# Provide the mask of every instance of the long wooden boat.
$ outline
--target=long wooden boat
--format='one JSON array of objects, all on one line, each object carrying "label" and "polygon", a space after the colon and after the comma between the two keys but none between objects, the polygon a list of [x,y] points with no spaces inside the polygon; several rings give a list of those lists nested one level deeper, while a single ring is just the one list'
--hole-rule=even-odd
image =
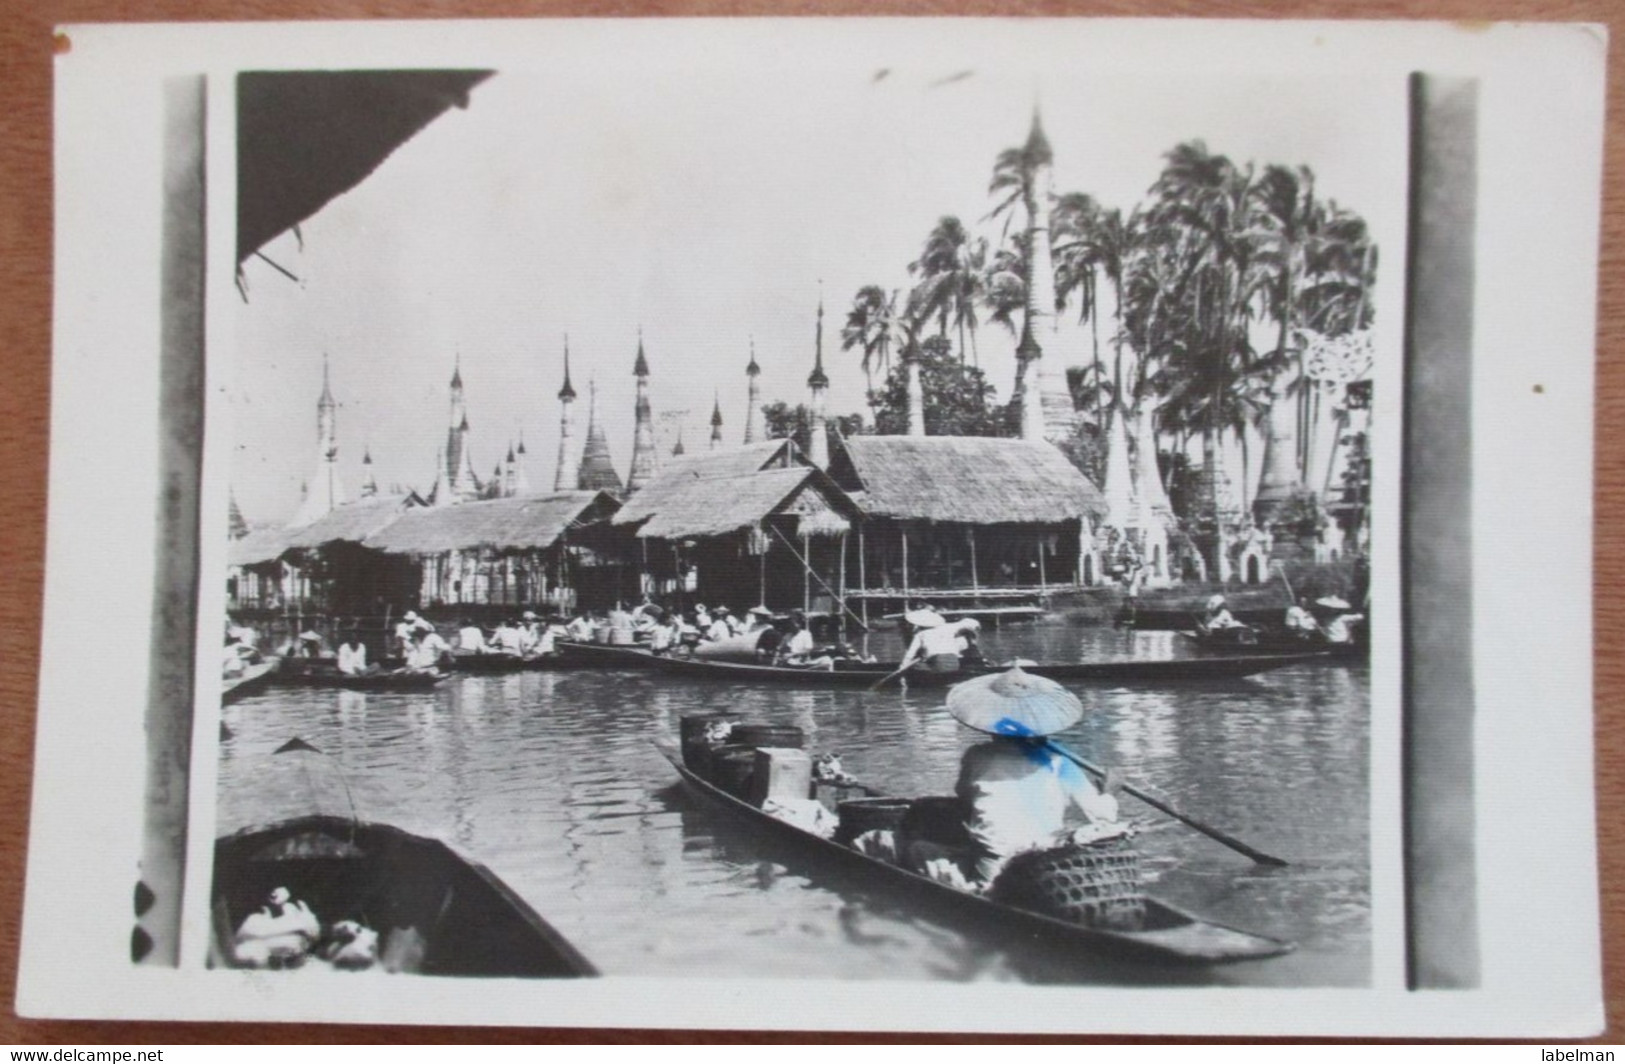
[{"label": "long wooden boat", "polygon": [[1291,943],[1202,920],[1171,905],[1147,897],[1145,921],[1138,931],[1091,927],[1003,904],[981,895],[963,891],[811,833],[776,818],[707,781],[684,765],[680,751],[662,743],[655,743],[691,791],[715,805],[737,815],[770,836],[803,849],[809,857],[871,876],[875,882],[988,930],[1017,935],[1036,942],[1071,944],[1097,955],[1194,964],[1216,964],[1273,957],[1293,950]]},{"label": "long wooden boat", "polygon": [[459,672],[486,674],[557,669],[567,667],[568,663],[563,653],[525,655],[502,652],[454,652],[451,656],[453,669]]},{"label": "long wooden boat", "polygon": [[340,671],[331,659],[309,659],[295,662],[284,670],[280,678],[282,682],[294,685],[338,688],[361,691],[381,692],[394,691],[409,692],[431,690],[449,678],[450,674],[443,671],[428,672],[400,669],[384,669],[362,674],[347,674]]},{"label": "long wooden boat", "polygon": [[1321,638],[1307,637],[1278,629],[1260,629],[1238,628],[1206,632],[1194,630],[1179,631],[1179,635],[1191,643],[1202,654],[1227,657],[1262,654],[1306,654],[1321,660],[1345,662],[1369,657],[1369,645],[1362,640],[1334,643]]},{"label": "long wooden boat", "polygon": [[277,672],[281,662],[281,658],[271,657],[254,664],[245,666],[241,673],[223,678],[221,693],[222,704],[229,704],[266,685]]},{"label": "long wooden boat", "polygon": [[[1118,627],[1131,627],[1138,630],[1177,631],[1189,629],[1203,617],[1203,608],[1199,603],[1187,608],[1138,605],[1126,602],[1117,618]],[[1230,607],[1232,616],[1243,623],[1251,625],[1264,625],[1279,622],[1285,611],[1286,605],[1262,607]]]},{"label": "long wooden boat", "polygon": [[[1178,683],[1240,678],[1314,659],[1315,653],[1238,655],[1179,659],[1128,660],[1022,665],[1024,671],[1061,682],[1136,683]],[[676,675],[704,679],[826,687],[869,687],[896,672],[897,662],[870,663],[836,659],[833,669],[710,661],[677,656],[658,656],[624,647],[628,667],[635,667],[632,656],[637,654],[636,664]],[[954,673],[938,673],[919,667],[904,673],[910,686],[948,686],[988,672],[1002,671],[1003,665],[967,666]]]},{"label": "long wooden boat", "polygon": [[570,943],[488,868],[465,858],[441,841],[413,835],[394,827],[330,815],[309,815],[262,828],[248,829],[216,840],[210,964],[223,967],[243,966],[234,931],[279,887],[310,908],[327,935],[339,921],[354,921],[377,935],[375,969],[447,976],[562,977],[597,975],[595,968]]},{"label": "long wooden boat", "polygon": [[571,667],[614,669],[642,669],[653,668],[659,659],[643,646],[561,640],[556,643],[565,665]]}]

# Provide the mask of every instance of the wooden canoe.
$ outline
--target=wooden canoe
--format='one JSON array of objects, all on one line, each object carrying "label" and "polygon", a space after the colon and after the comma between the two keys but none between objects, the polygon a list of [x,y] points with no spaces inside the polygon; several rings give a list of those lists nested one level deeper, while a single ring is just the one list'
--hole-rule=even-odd
[{"label": "wooden canoe", "polygon": [[1187,964],[1217,964],[1273,957],[1293,950],[1292,943],[1204,921],[1169,904],[1146,898],[1146,918],[1141,930],[1095,928],[996,902],[981,895],[963,891],[808,832],[769,815],[697,775],[684,765],[680,752],[666,744],[655,743],[692,791],[712,804],[736,814],[775,839],[795,845],[810,858],[850,870],[861,871],[878,884],[929,905],[958,922],[1032,942],[1065,943],[1096,955]]},{"label": "wooden canoe", "polygon": [[329,659],[300,661],[281,676],[281,681],[294,685],[337,688],[361,691],[379,692],[396,691],[406,692],[431,690],[449,678],[449,674],[442,671],[427,672],[402,669],[385,669],[363,674],[344,674]]},{"label": "wooden canoe", "polygon": [[[1186,683],[1240,678],[1314,659],[1316,654],[1258,654],[1179,659],[1115,660],[1079,663],[1023,664],[1024,671],[1061,682],[1126,683]],[[868,687],[896,672],[897,662],[871,663],[837,660],[833,669],[792,667],[698,660],[679,656],[654,656],[642,651],[629,651],[643,657],[641,664],[670,674],[703,679],[772,683],[814,687]],[[911,686],[946,687],[988,672],[1002,671],[1006,666],[968,666],[952,673],[936,673],[919,666],[904,674]]]},{"label": "wooden canoe", "polygon": [[272,657],[255,664],[246,666],[241,673],[223,678],[221,693],[221,704],[229,704],[266,685],[277,672],[281,662],[280,658]]},{"label": "wooden canoe", "polygon": [[378,933],[377,969],[445,976],[566,977],[597,975],[591,963],[488,868],[463,857],[443,842],[410,834],[392,826],[358,822],[342,816],[311,815],[217,839],[212,907],[211,965],[238,967],[233,931],[279,886],[310,907],[325,931],[338,921],[353,920]]},{"label": "wooden canoe", "polygon": [[1366,659],[1369,655],[1369,645],[1362,640],[1334,644],[1320,637],[1307,637],[1279,629],[1255,629],[1246,627],[1205,632],[1193,630],[1180,630],[1179,635],[1193,644],[1202,654],[1231,657],[1241,655],[1274,654],[1306,654],[1321,660],[1343,662]]},{"label": "wooden canoe", "polygon": [[461,651],[452,653],[452,668],[459,672],[476,673],[501,673],[557,669],[566,666],[565,657],[559,652],[548,655],[524,655],[501,652],[480,652],[466,653]]}]

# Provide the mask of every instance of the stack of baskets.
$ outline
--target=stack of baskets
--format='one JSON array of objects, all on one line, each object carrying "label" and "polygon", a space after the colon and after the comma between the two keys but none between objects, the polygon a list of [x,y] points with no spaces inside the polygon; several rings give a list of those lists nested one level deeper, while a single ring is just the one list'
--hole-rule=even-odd
[{"label": "stack of baskets", "polygon": [[1009,860],[993,884],[988,896],[998,902],[1091,927],[1128,931],[1141,929],[1145,916],[1145,898],[1142,888],[1138,849],[1129,837],[1120,836],[1083,845],[1072,844],[1052,849],[1025,852]]}]

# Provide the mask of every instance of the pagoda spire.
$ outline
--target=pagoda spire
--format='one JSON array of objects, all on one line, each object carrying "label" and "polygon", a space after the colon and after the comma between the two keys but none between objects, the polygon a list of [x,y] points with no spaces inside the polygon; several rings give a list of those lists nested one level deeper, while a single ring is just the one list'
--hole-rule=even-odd
[{"label": "pagoda spire", "polygon": [[1026,301],[1021,346],[1018,350],[1018,372],[1023,372],[1023,413],[1030,404],[1041,410],[1042,436],[1054,442],[1070,437],[1077,427],[1077,415],[1058,349],[1056,303],[1051,225],[1051,202],[1053,198],[1053,152],[1042,126],[1040,111],[1035,104],[1032,125],[1023,153],[1026,172],[1022,192],[1027,215],[1027,256]]},{"label": "pagoda spire", "polygon": [[634,370],[636,382],[635,419],[633,448],[626,488],[628,493],[637,491],[652,479],[656,470],[656,452],[651,409],[648,394],[649,368],[640,327]]},{"label": "pagoda spire", "polygon": [[714,389],[714,396],[713,411],[710,422],[711,426],[710,449],[714,450],[722,444],[722,432],[723,418],[720,409],[720,402],[719,393]]},{"label": "pagoda spire", "polygon": [[808,379],[810,392],[809,413],[809,438],[808,459],[818,468],[827,469],[829,462],[829,445],[825,413],[829,380],[822,363],[822,340],[824,309],[821,289],[816,318],[815,343],[815,365]]},{"label": "pagoda spire", "polygon": [[329,356],[323,352],[322,389],[317,402],[317,460],[314,474],[306,482],[300,506],[294,520],[295,525],[308,524],[327,513],[346,500],[338,477],[336,431],[336,402],[331,388]]},{"label": "pagoda spire", "polygon": [[578,490],[604,490],[617,493],[622,492],[622,482],[614,467],[609,451],[606,434],[597,416],[598,407],[595,379],[589,378],[588,424],[582,457],[578,468],[577,485]]},{"label": "pagoda spire", "polygon": [[571,468],[572,408],[576,393],[571,384],[569,362],[568,333],[564,337],[564,380],[557,396],[560,403],[560,436],[553,490],[558,493],[567,490],[580,476],[579,469],[573,473]]},{"label": "pagoda spire", "polygon": [[760,432],[760,393],[759,378],[761,370],[757,362],[753,335],[750,340],[750,360],[746,368],[748,399],[743,442],[748,445],[754,443]]}]

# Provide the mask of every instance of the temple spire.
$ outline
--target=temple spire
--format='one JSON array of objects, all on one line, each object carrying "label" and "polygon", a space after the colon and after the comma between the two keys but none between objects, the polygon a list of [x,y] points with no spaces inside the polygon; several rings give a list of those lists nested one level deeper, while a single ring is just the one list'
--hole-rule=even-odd
[{"label": "temple spire", "polygon": [[568,490],[580,477],[580,470],[572,470],[571,460],[572,450],[572,405],[577,395],[570,381],[568,336],[566,332],[564,336],[564,381],[557,395],[560,403],[560,435],[553,489],[556,493]]},{"label": "temple spire", "polygon": [[649,369],[640,326],[638,345],[634,368],[636,383],[635,418],[633,449],[626,489],[628,493],[638,490],[652,479],[656,471],[656,453],[651,409],[648,394]]},{"label": "temple spire", "polygon": [[622,482],[614,467],[609,451],[606,434],[597,416],[598,409],[595,378],[589,378],[589,391],[588,425],[583,452],[578,471],[577,486],[579,490],[605,490],[618,493],[622,490]]},{"label": "temple spire", "polygon": [[829,379],[822,366],[822,338],[824,310],[822,296],[820,291],[816,320],[815,343],[815,366],[808,379],[810,392],[809,411],[809,436],[808,459],[818,468],[827,469],[829,462],[829,446],[825,412]]},{"label": "temple spire", "polygon": [[714,389],[714,396],[713,411],[710,422],[711,426],[710,449],[715,449],[722,444],[722,433],[723,419],[720,407],[719,393]]},{"label": "temple spire", "polygon": [[753,335],[750,340],[750,360],[746,368],[748,397],[743,442],[748,445],[754,443],[760,432],[760,393],[759,378],[761,370],[757,362]]},{"label": "temple spire", "polygon": [[308,524],[327,513],[346,500],[338,476],[336,430],[336,402],[331,388],[329,357],[323,352],[322,387],[317,404],[317,458],[314,475],[306,481],[300,506],[294,519],[296,525]]}]

